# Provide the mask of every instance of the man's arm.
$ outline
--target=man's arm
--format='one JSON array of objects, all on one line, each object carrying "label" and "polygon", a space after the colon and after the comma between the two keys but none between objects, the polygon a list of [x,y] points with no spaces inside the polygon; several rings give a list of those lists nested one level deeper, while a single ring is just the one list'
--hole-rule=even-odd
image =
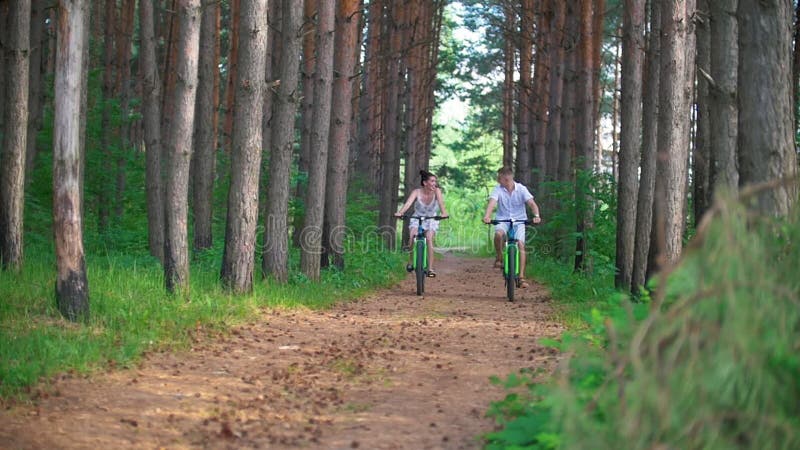
[{"label": "man's arm", "polygon": [[497,204],[497,200],[493,198],[490,198],[488,202],[485,214],[483,218],[483,222],[488,224],[491,220],[491,215],[493,211]]},{"label": "man's arm", "polygon": [[541,221],[539,208],[537,204],[533,198],[530,198],[526,203],[530,208],[533,213],[533,222],[536,223],[540,223]]}]

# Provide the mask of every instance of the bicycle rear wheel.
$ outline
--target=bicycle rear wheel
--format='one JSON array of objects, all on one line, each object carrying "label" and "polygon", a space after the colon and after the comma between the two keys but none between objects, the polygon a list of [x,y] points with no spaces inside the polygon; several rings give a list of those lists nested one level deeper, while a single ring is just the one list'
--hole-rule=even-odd
[{"label": "bicycle rear wheel", "polygon": [[507,264],[506,277],[507,297],[509,301],[513,302],[515,293],[517,265],[517,250],[516,245],[509,245],[506,247],[507,251]]},{"label": "bicycle rear wheel", "polygon": [[426,275],[426,260],[425,256],[426,248],[426,242],[423,240],[418,240],[415,244],[416,253],[415,266],[417,293],[420,296],[424,294],[424,287]]}]

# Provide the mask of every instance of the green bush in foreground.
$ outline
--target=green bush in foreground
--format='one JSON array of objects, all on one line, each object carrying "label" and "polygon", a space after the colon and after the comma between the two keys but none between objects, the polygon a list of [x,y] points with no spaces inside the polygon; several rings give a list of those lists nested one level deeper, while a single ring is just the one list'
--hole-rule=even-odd
[{"label": "green bush in foreground", "polygon": [[800,221],[797,216],[777,223],[760,218],[758,223],[747,223],[745,208],[727,204],[707,232],[702,233],[662,289],[657,290],[650,305],[609,301],[610,312],[593,314],[588,332],[566,336],[559,345],[573,357],[566,359],[552,381],[538,385],[523,374],[511,377],[504,382],[517,390],[488,411],[503,428],[487,435],[487,448],[546,449],[560,448],[615,449],[725,449],[738,448],[779,449],[800,448],[800,281],[796,275],[800,260]]}]

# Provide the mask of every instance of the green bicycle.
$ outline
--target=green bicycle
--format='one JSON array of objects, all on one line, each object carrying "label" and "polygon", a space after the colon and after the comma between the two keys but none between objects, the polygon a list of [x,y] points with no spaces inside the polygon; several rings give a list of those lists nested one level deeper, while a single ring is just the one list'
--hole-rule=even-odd
[{"label": "green bicycle", "polygon": [[419,224],[412,249],[412,267],[416,277],[416,292],[418,296],[423,296],[425,287],[425,280],[428,276],[429,272],[429,262],[427,241],[425,235],[425,230],[423,224],[427,219],[440,220],[446,219],[450,216],[440,216],[399,216],[405,220],[417,219]]},{"label": "green bicycle", "polygon": [[503,251],[503,275],[506,287],[508,301],[513,302],[515,295],[515,288],[519,288],[521,283],[520,272],[520,258],[518,245],[518,241],[515,236],[515,225],[522,223],[529,225],[533,223],[531,220],[511,219],[504,219],[502,220],[491,220],[488,224],[496,225],[500,223],[510,223],[508,235]]}]

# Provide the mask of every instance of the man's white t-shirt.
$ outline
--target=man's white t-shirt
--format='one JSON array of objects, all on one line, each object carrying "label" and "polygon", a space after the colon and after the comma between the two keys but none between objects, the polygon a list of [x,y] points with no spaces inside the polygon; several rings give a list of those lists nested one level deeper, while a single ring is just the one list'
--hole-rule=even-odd
[{"label": "man's white t-shirt", "polygon": [[505,220],[509,219],[522,220],[527,220],[526,202],[534,197],[523,184],[516,182],[513,192],[509,192],[506,188],[499,184],[494,189],[490,194],[490,198],[496,200],[498,206],[496,216],[496,220]]}]

